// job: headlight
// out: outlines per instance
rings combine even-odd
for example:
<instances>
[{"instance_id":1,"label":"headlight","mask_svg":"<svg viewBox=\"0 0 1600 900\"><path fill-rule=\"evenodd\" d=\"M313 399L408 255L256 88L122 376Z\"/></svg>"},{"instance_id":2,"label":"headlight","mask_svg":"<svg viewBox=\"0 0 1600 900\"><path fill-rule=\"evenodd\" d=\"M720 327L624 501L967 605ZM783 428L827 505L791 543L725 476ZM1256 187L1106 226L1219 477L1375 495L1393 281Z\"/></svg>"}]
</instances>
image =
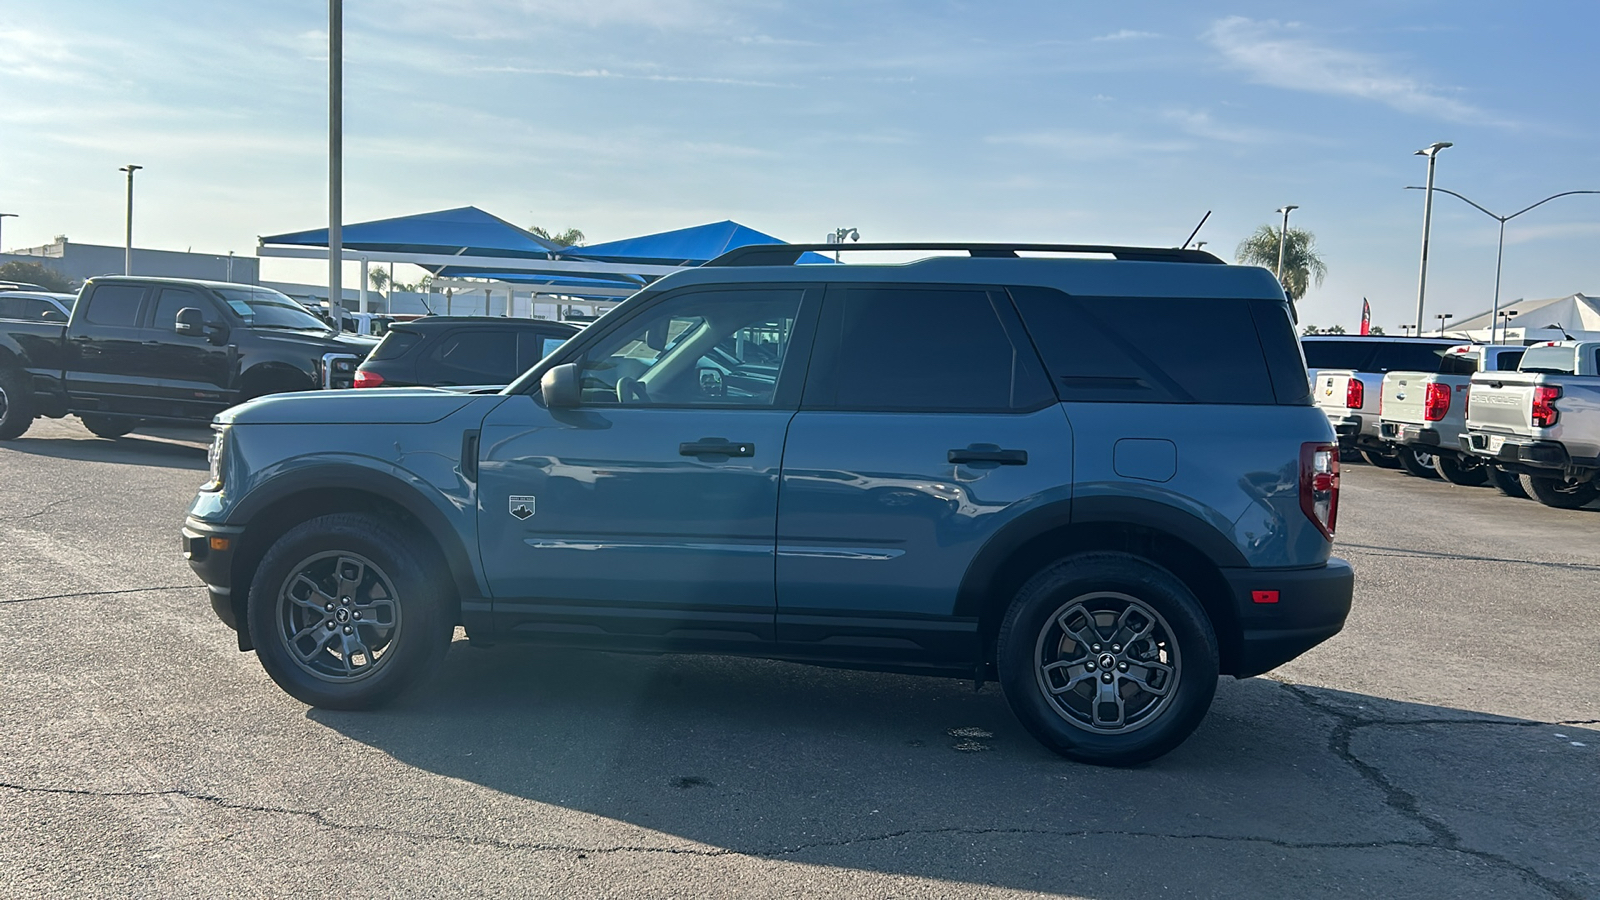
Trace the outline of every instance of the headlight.
<instances>
[{"instance_id":1,"label":"headlight","mask_svg":"<svg viewBox=\"0 0 1600 900\"><path fill-rule=\"evenodd\" d=\"M228 431L225 427L218 427L208 451L209 475L209 480L201 489L205 491L220 491L223 486L223 461Z\"/></svg>"}]
</instances>

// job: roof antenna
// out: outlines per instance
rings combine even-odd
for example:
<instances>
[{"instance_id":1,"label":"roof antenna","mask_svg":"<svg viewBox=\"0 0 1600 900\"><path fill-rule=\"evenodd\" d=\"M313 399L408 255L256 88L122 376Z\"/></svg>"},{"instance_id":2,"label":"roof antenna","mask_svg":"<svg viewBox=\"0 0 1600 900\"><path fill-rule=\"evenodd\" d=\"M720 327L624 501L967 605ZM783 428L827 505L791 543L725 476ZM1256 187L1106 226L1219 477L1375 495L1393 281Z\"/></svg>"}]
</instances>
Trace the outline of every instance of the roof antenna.
<instances>
[{"instance_id":1,"label":"roof antenna","mask_svg":"<svg viewBox=\"0 0 1600 900\"><path fill-rule=\"evenodd\" d=\"M1573 341L1577 340L1571 336L1560 322L1554 322L1553 326L1562 332L1564 341Z\"/></svg>"},{"instance_id":2,"label":"roof antenna","mask_svg":"<svg viewBox=\"0 0 1600 900\"><path fill-rule=\"evenodd\" d=\"M1208 210L1186 240L1185 240L1179 249L1187 249L1190 242L1194 240L1198 233L1213 212Z\"/></svg>"}]
</instances>

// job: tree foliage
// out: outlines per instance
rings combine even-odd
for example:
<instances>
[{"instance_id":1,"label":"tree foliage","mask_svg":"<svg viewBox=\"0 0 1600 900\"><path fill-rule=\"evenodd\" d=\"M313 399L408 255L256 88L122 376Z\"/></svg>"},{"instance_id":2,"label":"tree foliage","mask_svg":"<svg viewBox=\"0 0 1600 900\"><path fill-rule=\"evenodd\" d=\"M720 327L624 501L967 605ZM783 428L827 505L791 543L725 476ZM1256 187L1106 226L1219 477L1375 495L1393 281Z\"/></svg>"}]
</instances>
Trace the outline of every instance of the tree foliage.
<instances>
[{"instance_id":1,"label":"tree foliage","mask_svg":"<svg viewBox=\"0 0 1600 900\"><path fill-rule=\"evenodd\" d=\"M561 247L581 246L585 239L584 233L576 228L568 228L562 232L552 233L540 226L535 225L530 227L530 232Z\"/></svg>"},{"instance_id":2,"label":"tree foliage","mask_svg":"<svg viewBox=\"0 0 1600 900\"><path fill-rule=\"evenodd\" d=\"M1295 301L1304 296L1313 281L1320 287L1326 275L1326 266L1316 251L1314 235L1306 229L1289 228L1284 245L1282 282L1286 294ZM1251 236L1240 243L1236 252L1236 259L1240 264L1257 265L1276 272L1279 255L1279 228L1270 224L1259 227Z\"/></svg>"},{"instance_id":3,"label":"tree foliage","mask_svg":"<svg viewBox=\"0 0 1600 900\"><path fill-rule=\"evenodd\" d=\"M58 272L39 263L14 261L0 265L0 281L12 281L39 285L46 291L62 293L72 293L73 289L69 280Z\"/></svg>"}]
</instances>

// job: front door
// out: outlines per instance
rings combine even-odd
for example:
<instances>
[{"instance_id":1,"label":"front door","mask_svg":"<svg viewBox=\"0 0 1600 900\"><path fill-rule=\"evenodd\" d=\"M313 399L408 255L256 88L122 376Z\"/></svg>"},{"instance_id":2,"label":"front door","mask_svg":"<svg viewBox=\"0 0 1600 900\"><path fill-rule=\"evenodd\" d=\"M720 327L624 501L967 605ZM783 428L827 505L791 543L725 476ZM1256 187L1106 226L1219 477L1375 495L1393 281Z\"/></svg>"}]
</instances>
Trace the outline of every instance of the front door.
<instances>
[{"instance_id":1,"label":"front door","mask_svg":"<svg viewBox=\"0 0 1600 900\"><path fill-rule=\"evenodd\" d=\"M555 634L565 641L701 647L747 647L772 640L774 606L774 536L783 445L798 401L814 318L806 289L698 289L664 296L587 342L571 360L580 366L582 405L576 410L549 410L530 394L507 398L482 423L479 480L480 547L499 629L530 635Z\"/></svg>"},{"instance_id":2,"label":"front door","mask_svg":"<svg viewBox=\"0 0 1600 900\"><path fill-rule=\"evenodd\" d=\"M193 335L179 334L175 329L177 313L183 308L200 309L208 325L226 324L223 315L211 298L200 291L187 287L159 285L153 287L155 296L141 349L142 367L156 379L153 402L147 411L152 415L205 420L234 403L234 372L237 356L231 345L214 343L206 334Z\"/></svg>"}]
</instances>

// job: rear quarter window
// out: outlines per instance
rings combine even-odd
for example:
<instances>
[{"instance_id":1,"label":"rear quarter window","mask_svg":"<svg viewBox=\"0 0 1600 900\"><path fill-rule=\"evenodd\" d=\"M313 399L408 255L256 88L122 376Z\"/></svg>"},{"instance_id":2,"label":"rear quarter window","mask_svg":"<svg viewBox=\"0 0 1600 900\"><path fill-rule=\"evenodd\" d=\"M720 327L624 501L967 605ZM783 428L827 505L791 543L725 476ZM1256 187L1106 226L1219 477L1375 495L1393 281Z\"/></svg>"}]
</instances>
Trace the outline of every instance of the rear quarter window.
<instances>
[{"instance_id":1,"label":"rear quarter window","mask_svg":"<svg viewBox=\"0 0 1600 900\"><path fill-rule=\"evenodd\" d=\"M127 285L103 285L96 288L89 296L85 319L90 323L99 325L125 327L137 327L141 303L145 290L143 286Z\"/></svg>"},{"instance_id":2,"label":"rear quarter window","mask_svg":"<svg viewBox=\"0 0 1600 900\"><path fill-rule=\"evenodd\" d=\"M1576 370L1576 349L1569 347L1533 347L1526 351L1519 366L1519 371L1556 374L1574 374Z\"/></svg>"},{"instance_id":3,"label":"rear quarter window","mask_svg":"<svg viewBox=\"0 0 1600 900\"><path fill-rule=\"evenodd\" d=\"M421 335L411 332L391 331L385 334L368 358L375 361L393 359L402 356L422 340Z\"/></svg>"},{"instance_id":4,"label":"rear quarter window","mask_svg":"<svg viewBox=\"0 0 1600 900\"><path fill-rule=\"evenodd\" d=\"M1075 297L1049 288L1012 288L1011 293L1062 401L1272 405L1280 402L1252 308L1256 300L1230 299ZM1296 397L1282 402L1303 402L1309 391L1285 310L1281 329L1269 314L1264 320L1273 331L1278 366L1293 368L1281 390Z\"/></svg>"}]
</instances>

